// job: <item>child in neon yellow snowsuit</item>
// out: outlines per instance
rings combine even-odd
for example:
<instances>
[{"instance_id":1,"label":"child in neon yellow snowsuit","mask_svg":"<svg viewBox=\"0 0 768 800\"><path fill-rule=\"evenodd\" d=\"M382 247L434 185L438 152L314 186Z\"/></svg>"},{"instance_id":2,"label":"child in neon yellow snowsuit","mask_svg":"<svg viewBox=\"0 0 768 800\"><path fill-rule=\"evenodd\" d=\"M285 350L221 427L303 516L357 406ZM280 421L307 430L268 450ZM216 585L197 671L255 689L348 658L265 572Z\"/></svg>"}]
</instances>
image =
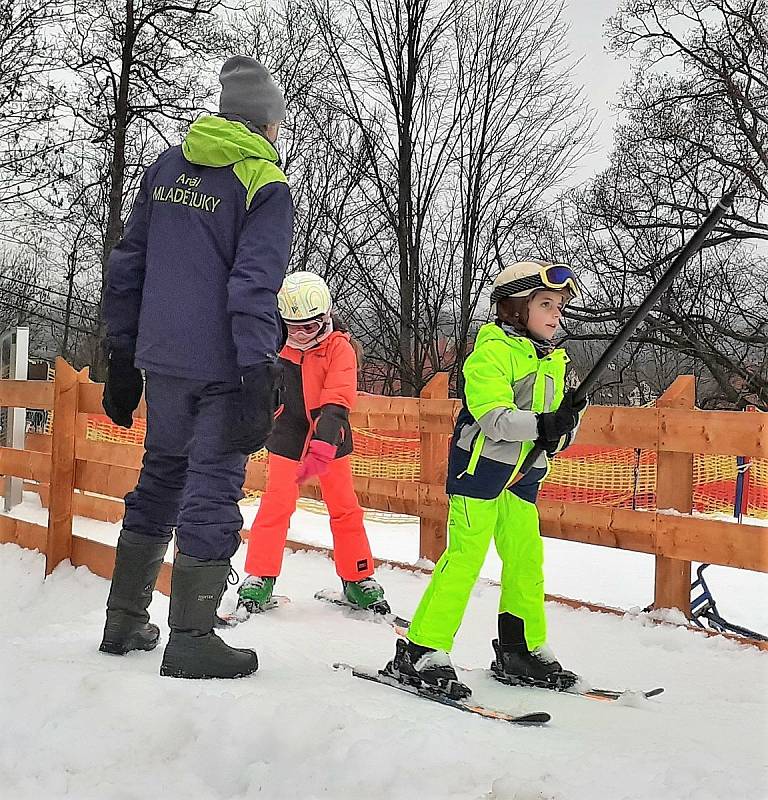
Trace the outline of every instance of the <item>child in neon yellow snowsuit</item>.
<instances>
[{"instance_id":1,"label":"child in neon yellow snowsuit","mask_svg":"<svg viewBox=\"0 0 768 800\"><path fill-rule=\"evenodd\" d=\"M561 689L572 685L578 677L564 669L543 647L546 640L543 573L543 547L535 501L538 487L548 470L548 457L568 446L585 405L564 389L567 354L549 342L557 329L564 305L578 292L575 278L569 267L537 261L520 262L504 270L494 283L491 299L496 305L496 321L480 327L473 350L464 364L464 403L451 441L447 486L449 497L449 546L435 567L434 574L409 626L408 641L398 640L397 652L386 669L401 682L445 690L455 696L467 696L471 691L458 681L448 655L492 538L503 563L499 612L499 639L492 642L497 655L491 669L504 682L540 685ZM519 469L536 442L545 449L524 477Z\"/></svg>"}]
</instances>

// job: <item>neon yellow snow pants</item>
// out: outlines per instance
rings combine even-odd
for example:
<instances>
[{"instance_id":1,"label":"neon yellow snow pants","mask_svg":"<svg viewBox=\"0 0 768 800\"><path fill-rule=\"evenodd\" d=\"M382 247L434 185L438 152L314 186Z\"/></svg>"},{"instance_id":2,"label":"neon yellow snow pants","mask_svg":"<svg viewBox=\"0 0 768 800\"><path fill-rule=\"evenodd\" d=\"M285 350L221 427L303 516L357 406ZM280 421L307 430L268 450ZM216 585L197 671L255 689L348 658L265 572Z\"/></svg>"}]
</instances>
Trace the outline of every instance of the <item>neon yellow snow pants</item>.
<instances>
[{"instance_id":1,"label":"neon yellow snow pants","mask_svg":"<svg viewBox=\"0 0 768 800\"><path fill-rule=\"evenodd\" d=\"M454 495L450 497L448 528L448 547L437 563L430 583L418 606L408 632L409 641L435 649L450 651L471 593L485 559L492 536L503 564L499 613L508 612L524 620L527 645L531 650L545 643L546 635L543 571L543 543L539 530L537 507L506 490L496 499L484 500Z\"/></svg>"}]
</instances>

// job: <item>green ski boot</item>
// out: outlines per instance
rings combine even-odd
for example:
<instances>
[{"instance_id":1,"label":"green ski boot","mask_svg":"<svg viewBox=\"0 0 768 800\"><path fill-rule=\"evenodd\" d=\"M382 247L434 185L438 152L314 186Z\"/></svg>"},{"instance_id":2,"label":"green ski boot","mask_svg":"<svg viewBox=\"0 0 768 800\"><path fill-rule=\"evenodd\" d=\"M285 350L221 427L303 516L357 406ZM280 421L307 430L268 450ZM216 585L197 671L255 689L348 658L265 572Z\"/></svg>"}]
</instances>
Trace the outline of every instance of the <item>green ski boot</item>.
<instances>
[{"instance_id":1,"label":"green ski boot","mask_svg":"<svg viewBox=\"0 0 768 800\"><path fill-rule=\"evenodd\" d=\"M372 576L358 581L342 581L345 597L347 601L363 610L369 610L375 613L385 614L390 613L390 608L384 597L384 589Z\"/></svg>"},{"instance_id":2,"label":"green ski boot","mask_svg":"<svg viewBox=\"0 0 768 800\"><path fill-rule=\"evenodd\" d=\"M276 577L270 577L248 576L238 589L238 608L243 607L251 614L263 612L273 606L272 599Z\"/></svg>"}]
</instances>

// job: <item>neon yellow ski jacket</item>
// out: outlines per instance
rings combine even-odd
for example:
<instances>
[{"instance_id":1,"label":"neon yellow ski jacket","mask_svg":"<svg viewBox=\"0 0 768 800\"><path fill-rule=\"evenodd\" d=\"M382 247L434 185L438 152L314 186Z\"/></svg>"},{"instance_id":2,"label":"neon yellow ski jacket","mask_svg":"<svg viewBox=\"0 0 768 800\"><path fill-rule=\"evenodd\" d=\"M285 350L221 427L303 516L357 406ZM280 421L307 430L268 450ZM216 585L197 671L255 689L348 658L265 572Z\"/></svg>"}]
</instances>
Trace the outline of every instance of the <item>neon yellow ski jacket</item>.
<instances>
[{"instance_id":1,"label":"neon yellow ski jacket","mask_svg":"<svg viewBox=\"0 0 768 800\"><path fill-rule=\"evenodd\" d=\"M495 498L513 482L525 457L530 451L537 436L537 413L556 410L562 401L568 357L563 349L557 348L543 356L539 355L532 341L526 337L510 335L495 323L480 327L473 351L466 360L463 370L465 380L464 405L458 417L451 443L446 491L450 494L485 499ZM548 469L547 456L543 452L531 471L531 479L521 481L525 486L534 482L536 488ZM562 449L568 442L562 441L557 449Z\"/></svg>"}]
</instances>

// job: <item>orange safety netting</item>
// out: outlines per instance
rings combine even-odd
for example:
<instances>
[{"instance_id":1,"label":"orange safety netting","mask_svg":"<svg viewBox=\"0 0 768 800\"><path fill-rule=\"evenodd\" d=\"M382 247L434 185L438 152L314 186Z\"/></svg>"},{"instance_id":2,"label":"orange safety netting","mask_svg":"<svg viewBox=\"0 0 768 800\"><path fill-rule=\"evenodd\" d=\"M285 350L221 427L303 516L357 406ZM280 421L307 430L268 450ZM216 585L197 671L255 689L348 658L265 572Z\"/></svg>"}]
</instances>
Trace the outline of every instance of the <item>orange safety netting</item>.
<instances>
[{"instance_id":1,"label":"orange safety netting","mask_svg":"<svg viewBox=\"0 0 768 800\"><path fill-rule=\"evenodd\" d=\"M541 491L541 496L550 499L626 508L656 510L656 452L647 450L617 449L574 444L555 459L550 473ZM693 463L693 508L699 513L733 515L736 503L738 467L736 456L694 454ZM748 498L743 511L747 516L768 519L768 461L755 459L744 468L743 490Z\"/></svg>"},{"instance_id":2,"label":"orange safety netting","mask_svg":"<svg viewBox=\"0 0 768 800\"><path fill-rule=\"evenodd\" d=\"M621 449L582 445L573 445L555 458L550 473L539 495L549 499L625 508L656 510L656 452L647 450ZM353 428L355 451L351 458L354 475L418 482L420 471L420 440L416 432L382 431ZM733 515L736 500L738 468L736 456L694 455L694 510L701 513ZM768 460L754 459L744 467L744 489L747 499L743 507L747 516L768 519ZM137 419L129 430L114 426L106 416L90 415L87 424L87 439L142 445L145 432L145 420ZM262 451L250 458L265 461L266 452ZM258 496L258 492L246 491L249 500Z\"/></svg>"}]
</instances>

